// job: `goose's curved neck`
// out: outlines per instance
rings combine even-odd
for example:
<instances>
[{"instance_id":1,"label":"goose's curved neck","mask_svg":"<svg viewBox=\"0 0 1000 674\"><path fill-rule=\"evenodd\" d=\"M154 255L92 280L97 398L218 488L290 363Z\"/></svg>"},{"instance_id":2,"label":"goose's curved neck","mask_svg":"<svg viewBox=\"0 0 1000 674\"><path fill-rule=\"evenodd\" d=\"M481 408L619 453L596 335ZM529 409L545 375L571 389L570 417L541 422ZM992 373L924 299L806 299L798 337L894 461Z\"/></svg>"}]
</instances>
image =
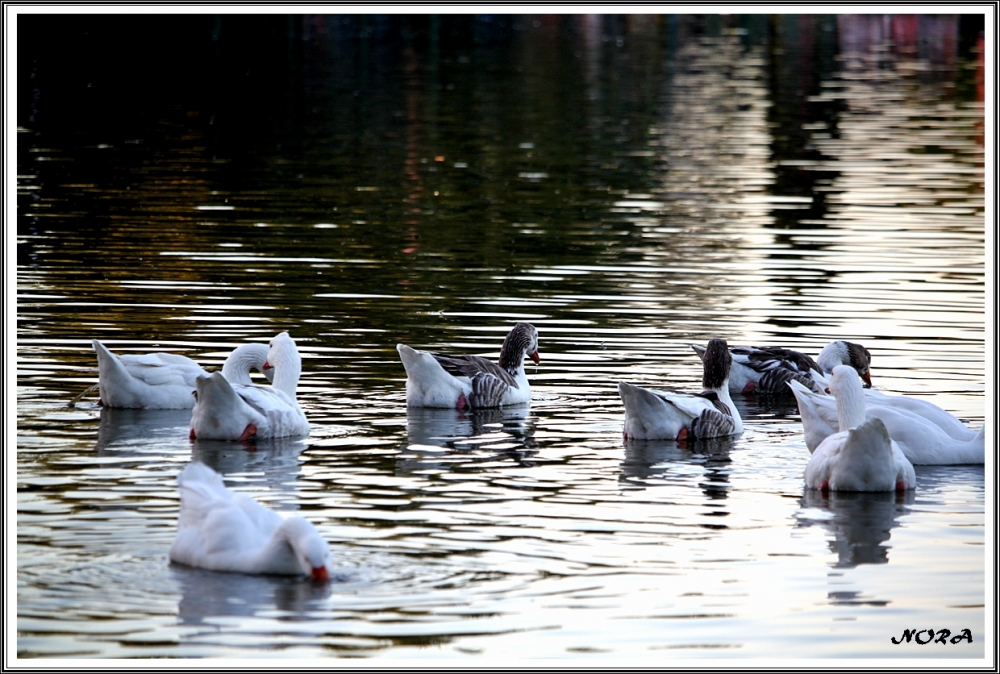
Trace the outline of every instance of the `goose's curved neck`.
<instances>
[{"instance_id":1,"label":"goose's curved neck","mask_svg":"<svg viewBox=\"0 0 1000 674\"><path fill-rule=\"evenodd\" d=\"M514 329L505 339L502 345L498 362L499 366L512 375L516 375L524 369L524 357L529 345L529 337L522 331Z\"/></svg>"},{"instance_id":2,"label":"goose's curved neck","mask_svg":"<svg viewBox=\"0 0 1000 674\"><path fill-rule=\"evenodd\" d=\"M235 349L226 360L223 365L222 374L228 381L236 381L242 379L242 375L249 373L253 369L260 369L267 358L267 346L263 344L244 344Z\"/></svg>"},{"instance_id":3,"label":"goose's curved neck","mask_svg":"<svg viewBox=\"0 0 1000 674\"><path fill-rule=\"evenodd\" d=\"M298 359L290 358L283 358L280 363L274 364L275 370L274 377L272 381L272 385L287 394L294 400L296 396L297 385L301 374L301 364Z\"/></svg>"}]
</instances>

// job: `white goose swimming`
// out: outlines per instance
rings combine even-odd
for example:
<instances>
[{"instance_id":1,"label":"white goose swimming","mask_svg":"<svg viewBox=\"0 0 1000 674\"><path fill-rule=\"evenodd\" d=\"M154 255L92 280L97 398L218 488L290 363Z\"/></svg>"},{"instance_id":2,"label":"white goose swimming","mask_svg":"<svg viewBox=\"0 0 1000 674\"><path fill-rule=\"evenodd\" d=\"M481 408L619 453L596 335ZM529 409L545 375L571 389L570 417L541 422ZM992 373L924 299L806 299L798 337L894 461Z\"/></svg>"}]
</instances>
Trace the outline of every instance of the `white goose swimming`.
<instances>
[{"instance_id":1,"label":"white goose swimming","mask_svg":"<svg viewBox=\"0 0 1000 674\"><path fill-rule=\"evenodd\" d=\"M177 534L168 554L173 562L216 571L261 574L304 575L320 581L328 581L332 570L332 557L328 545L311 523L300 517L284 518L246 495L231 492L226 488L220 475L203 463L193 462L187 465L178 477L181 502Z\"/></svg>"},{"instance_id":2,"label":"white goose swimming","mask_svg":"<svg viewBox=\"0 0 1000 674\"><path fill-rule=\"evenodd\" d=\"M274 369L273 386L261 386L249 384L230 384L220 373L199 377L196 382L196 402L192 411L190 439L234 440L245 441L251 438L270 438L309 435L309 424L296 399L296 391L301 372L301 359L295 344L286 331L271 340L264 365L265 370Z\"/></svg>"},{"instance_id":3,"label":"white goose swimming","mask_svg":"<svg viewBox=\"0 0 1000 674\"><path fill-rule=\"evenodd\" d=\"M743 426L740 414L730 398L728 381L732 359L724 339L713 339L709 343L703 359L703 392L696 394L652 391L622 381L617 385L625 408L624 434L626 439L676 439L717 437L742 433Z\"/></svg>"},{"instance_id":4,"label":"white goose swimming","mask_svg":"<svg viewBox=\"0 0 1000 674\"><path fill-rule=\"evenodd\" d=\"M971 429L956 417L937 405L925 400L904 395L890 395L875 389L866 389L865 393L867 405L873 408L889 407L918 416L929 423L933 424L950 437L961 442L967 442L976 438L983 431Z\"/></svg>"},{"instance_id":5,"label":"white goose swimming","mask_svg":"<svg viewBox=\"0 0 1000 674\"><path fill-rule=\"evenodd\" d=\"M846 364L834 367L829 384L834 397L840 431L825 438L814 451L805 471L805 482L807 487L824 491L887 491L911 489L915 487L915 472L913 466L896 443L892 441L883 421L876 416L866 420L864 395L855 369Z\"/></svg>"},{"instance_id":6,"label":"white goose swimming","mask_svg":"<svg viewBox=\"0 0 1000 674\"><path fill-rule=\"evenodd\" d=\"M407 374L406 397L408 407L428 407L462 409L486 408L528 403L531 397L530 387L524 370L524 359L526 355L537 364L541 361L538 352L538 331L528 322L518 322L503 341L498 364L478 356L452 356L416 350L403 344L397 344L397 350Z\"/></svg>"},{"instance_id":7,"label":"white goose swimming","mask_svg":"<svg viewBox=\"0 0 1000 674\"><path fill-rule=\"evenodd\" d=\"M928 401L902 395L890 395L871 387L871 380L868 371L871 361L870 353L859 345L841 341L837 341L825 346L816 362L824 373L830 373L835 366L842 364L850 365L856 369L866 384L864 391L867 407L892 407L915 414L928 422L936 425L947 435L961 441L970 441L976 437L977 431L967 427L958 419L940 407ZM817 377L814 372L814 379L819 383L819 387L809 387L820 394L827 389L825 376Z\"/></svg>"},{"instance_id":8,"label":"white goose swimming","mask_svg":"<svg viewBox=\"0 0 1000 674\"><path fill-rule=\"evenodd\" d=\"M984 427L979 430L972 439L964 441L953 438L934 422L918 414L893 406L874 405L866 396L866 403L863 408L866 419L877 417L882 420L891 438L900 448L908 460L915 465L981 464L985 462L985 440ZM824 439L838 431L837 404L833 397L815 393L794 380L788 383L796 398L803 426L805 441L810 452L814 452Z\"/></svg>"},{"instance_id":9,"label":"white goose swimming","mask_svg":"<svg viewBox=\"0 0 1000 674\"><path fill-rule=\"evenodd\" d=\"M844 364L851 365L865 381L867 386L871 386L870 372L871 354L859 344L838 340L825 346L816 362L807 355L794 350L778 347L734 346L729 349L733 362L728 389L733 393L773 395L788 395L787 382L794 379L817 393L824 391L827 385L823 372L829 372L837 365ZM706 347L692 344L691 348L703 359Z\"/></svg>"},{"instance_id":10,"label":"white goose swimming","mask_svg":"<svg viewBox=\"0 0 1000 674\"><path fill-rule=\"evenodd\" d=\"M191 409L195 403L193 396L197 378L209 374L191 358L169 353L129 354L115 355L96 339L91 342L98 358L100 404L108 407L156 409ZM269 372L263 369L267 353L266 345L253 343L239 346L230 355L223 365L222 376L234 383L251 384L250 373L252 369L262 370L270 380Z\"/></svg>"}]
</instances>

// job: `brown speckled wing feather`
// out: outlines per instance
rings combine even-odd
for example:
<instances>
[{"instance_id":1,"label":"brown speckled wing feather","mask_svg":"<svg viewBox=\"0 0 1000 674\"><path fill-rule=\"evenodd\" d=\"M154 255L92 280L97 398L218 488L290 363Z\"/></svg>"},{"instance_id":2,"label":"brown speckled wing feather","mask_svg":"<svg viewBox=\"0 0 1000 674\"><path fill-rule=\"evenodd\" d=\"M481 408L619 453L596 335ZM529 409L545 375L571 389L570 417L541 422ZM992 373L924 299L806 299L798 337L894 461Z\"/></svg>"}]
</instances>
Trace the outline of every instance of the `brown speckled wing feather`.
<instances>
[{"instance_id":1,"label":"brown speckled wing feather","mask_svg":"<svg viewBox=\"0 0 1000 674\"><path fill-rule=\"evenodd\" d=\"M491 375L509 387L519 388L513 376L498 365L484 358L477 356L448 356L437 353L431 354L447 373L457 377L463 376L472 379L481 374Z\"/></svg>"}]
</instances>

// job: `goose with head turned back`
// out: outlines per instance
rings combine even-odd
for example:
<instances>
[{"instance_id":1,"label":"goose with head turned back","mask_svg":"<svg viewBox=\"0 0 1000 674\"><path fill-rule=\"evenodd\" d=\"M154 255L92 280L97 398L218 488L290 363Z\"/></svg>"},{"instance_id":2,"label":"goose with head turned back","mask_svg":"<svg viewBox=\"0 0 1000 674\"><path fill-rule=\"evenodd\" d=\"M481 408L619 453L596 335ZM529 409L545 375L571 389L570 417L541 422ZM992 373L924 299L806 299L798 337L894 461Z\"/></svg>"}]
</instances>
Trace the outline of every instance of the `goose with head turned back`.
<instances>
[{"instance_id":1,"label":"goose with head turned back","mask_svg":"<svg viewBox=\"0 0 1000 674\"><path fill-rule=\"evenodd\" d=\"M624 434L626 439L676 439L717 437L742 433L743 425L738 411L730 398L728 381L732 359L724 339L714 339L709 342L703 361L703 392L696 394L652 391L623 381L618 384L619 392L625 408Z\"/></svg>"},{"instance_id":2,"label":"goose with head turned back","mask_svg":"<svg viewBox=\"0 0 1000 674\"><path fill-rule=\"evenodd\" d=\"M788 395L787 381L795 380L819 394L826 388L823 365L829 369L838 364L849 364L870 384L870 353L860 345L838 340L825 347L817 361L798 351L777 347L738 346L729 348L733 360L728 389L733 393L773 395ZM703 359L706 347L692 344L691 348Z\"/></svg>"},{"instance_id":3,"label":"goose with head turned back","mask_svg":"<svg viewBox=\"0 0 1000 674\"><path fill-rule=\"evenodd\" d=\"M249 384L230 384L220 373L199 377L196 382L196 401L192 411L190 439L234 440L245 441L251 438L271 438L309 435L309 424L296 399L296 391L301 372L301 359L295 344L286 331L270 340L264 370L274 369L273 386L261 386Z\"/></svg>"},{"instance_id":4,"label":"goose with head turned back","mask_svg":"<svg viewBox=\"0 0 1000 674\"><path fill-rule=\"evenodd\" d=\"M840 431L825 438L815 450L805 470L806 487L827 491L887 491L911 489L915 487L915 472L911 463L891 439L884 423L877 416L866 420L864 395L855 369L847 365L839 365L834 368L830 378L830 388L834 395Z\"/></svg>"},{"instance_id":5,"label":"goose with head turned back","mask_svg":"<svg viewBox=\"0 0 1000 674\"><path fill-rule=\"evenodd\" d=\"M92 344L98 359L100 399L101 404L108 407L147 409L190 409L194 404L193 395L197 378L209 374L191 358L169 353L129 354L118 355L111 352L99 340L93 340ZM249 384L251 369L260 369L270 379L269 372L263 368L267 353L266 345L253 343L238 346L225 361L222 372L224 377L231 382Z\"/></svg>"},{"instance_id":6,"label":"goose with head turned back","mask_svg":"<svg viewBox=\"0 0 1000 674\"><path fill-rule=\"evenodd\" d=\"M841 340L837 340L825 346L818 357L816 362L823 374L831 374L834 368L840 365L848 365L863 379L865 388L871 388L872 384L870 375L871 353L862 345Z\"/></svg>"},{"instance_id":7,"label":"goose with head turned back","mask_svg":"<svg viewBox=\"0 0 1000 674\"><path fill-rule=\"evenodd\" d=\"M300 517L284 518L251 498L231 491L226 488L220 475L203 463L193 462L185 467L178 477L181 502L177 534L168 554L173 562L216 571L261 574L302 575L321 581L329 580L332 567L332 557L328 545L311 523Z\"/></svg>"},{"instance_id":8,"label":"goose with head turned back","mask_svg":"<svg viewBox=\"0 0 1000 674\"><path fill-rule=\"evenodd\" d=\"M882 420L891 438L911 463L917 465L981 464L985 462L985 437L983 428L969 441L956 440L931 421L909 411L891 406L872 405L867 397L862 413L869 419L876 417ZM832 396L814 393L796 381L788 382L796 398L802 422L806 446L813 453L826 437L838 432L839 426L836 401Z\"/></svg>"},{"instance_id":9,"label":"goose with head turned back","mask_svg":"<svg viewBox=\"0 0 1000 674\"><path fill-rule=\"evenodd\" d=\"M539 364L537 328L526 322L518 322L509 333L502 344L499 360L497 364L478 356L453 356L416 350L403 344L397 344L397 349L407 375L406 388L408 407L428 407L462 409L488 408L527 403L531 398L531 391L524 369L525 355Z\"/></svg>"}]
</instances>

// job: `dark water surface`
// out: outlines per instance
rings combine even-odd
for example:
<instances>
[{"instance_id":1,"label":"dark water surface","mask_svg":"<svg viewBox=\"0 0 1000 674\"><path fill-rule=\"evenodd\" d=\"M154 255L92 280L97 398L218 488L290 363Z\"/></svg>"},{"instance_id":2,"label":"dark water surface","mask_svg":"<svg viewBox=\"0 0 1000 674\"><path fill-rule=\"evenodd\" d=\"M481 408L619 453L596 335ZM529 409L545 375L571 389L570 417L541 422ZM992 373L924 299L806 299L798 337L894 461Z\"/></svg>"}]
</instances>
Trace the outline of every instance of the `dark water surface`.
<instances>
[{"instance_id":1,"label":"dark water surface","mask_svg":"<svg viewBox=\"0 0 1000 674\"><path fill-rule=\"evenodd\" d=\"M986 385L983 59L976 18L950 16L26 17L19 21L17 121L17 453L17 609L18 657L278 657L453 658L475 664L528 657L645 660L720 658L983 658L985 653L985 467L918 467L914 494L818 496L802 488L807 452L794 402L739 400L747 430L739 437L695 444L622 442L617 380L697 390L701 365L688 346L720 335L733 344L782 344L814 355L833 338L861 342L872 351L875 386L928 398L977 427L993 402ZM298 396L313 428L309 438L238 445L187 440L190 413L100 409L95 394L66 403L97 380L94 337L118 352L174 351L215 367L240 342L266 340L287 329L305 358ZM332 545L341 574L330 584L206 572L168 563L167 552L177 527L176 473L193 458L220 470L231 488L312 520ZM505 333L520 319L539 327L541 365L529 365L532 405L499 411L408 410L395 343L496 356ZM971 629L973 643L893 645L889 640L908 629Z\"/></svg>"}]
</instances>

